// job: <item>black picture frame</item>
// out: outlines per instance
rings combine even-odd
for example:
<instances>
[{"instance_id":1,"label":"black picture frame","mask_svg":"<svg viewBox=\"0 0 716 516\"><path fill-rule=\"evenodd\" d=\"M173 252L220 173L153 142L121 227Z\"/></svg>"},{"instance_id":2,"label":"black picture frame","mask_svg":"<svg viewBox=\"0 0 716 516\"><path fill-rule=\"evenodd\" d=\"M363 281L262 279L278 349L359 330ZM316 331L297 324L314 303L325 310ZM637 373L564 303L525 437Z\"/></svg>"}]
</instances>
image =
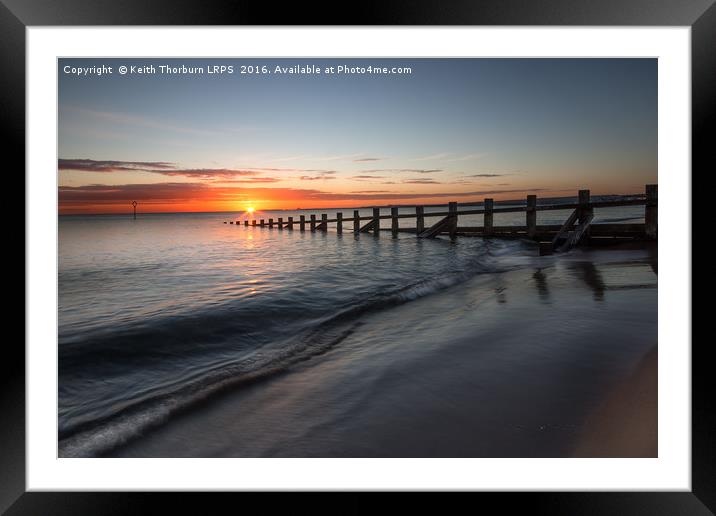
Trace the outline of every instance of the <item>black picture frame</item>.
<instances>
[{"instance_id":1,"label":"black picture frame","mask_svg":"<svg viewBox=\"0 0 716 516\"><path fill-rule=\"evenodd\" d=\"M279 7L267 2L175 0L0 0L0 115L5 135L4 152L18 168L25 166L25 29L30 26L141 25L512 25L691 26L692 44L692 170L713 170L713 146L707 137L716 119L716 7L713 0L510 0L479 2L466 0L437 2L367 1L343 6L346 12L336 9L337 5L295 3ZM32 514L116 514L149 512L149 503L161 503L167 511L210 513L213 504L226 504L238 511L236 497L254 497L246 493L133 493L25 492L25 353L19 339L6 338L0 368L0 509L9 515ZM499 504L502 514L518 510L540 514L712 514L716 509L716 427L712 394L716 389L707 356L710 338L692 342L692 492L470 493L470 504L490 502ZM341 512L366 512L382 505L382 494L352 494L340 502ZM436 502L443 512L453 504L464 504L466 495L425 499L422 495L411 499L425 509ZM285 503L292 508L309 507L316 512L315 495L294 494ZM14 260L25 259L24 242L16 244ZM20 311L20 303L13 303L11 309Z\"/></svg>"}]
</instances>

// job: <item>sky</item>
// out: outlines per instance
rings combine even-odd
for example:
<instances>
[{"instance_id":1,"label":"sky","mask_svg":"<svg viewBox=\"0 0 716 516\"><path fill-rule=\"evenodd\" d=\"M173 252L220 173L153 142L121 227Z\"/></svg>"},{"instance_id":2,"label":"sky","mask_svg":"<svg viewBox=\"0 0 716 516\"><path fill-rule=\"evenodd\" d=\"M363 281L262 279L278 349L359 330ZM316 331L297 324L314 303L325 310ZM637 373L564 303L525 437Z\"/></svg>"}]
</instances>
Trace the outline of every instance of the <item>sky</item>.
<instances>
[{"instance_id":1,"label":"sky","mask_svg":"<svg viewBox=\"0 0 716 516\"><path fill-rule=\"evenodd\" d=\"M645 183L657 183L657 59L171 59L60 59L58 63L58 155L59 209L62 214L127 212L134 199L142 212L228 211L422 204L523 198L527 194L549 197L576 195L578 189L589 188L593 194L643 193ZM309 66L313 73L294 69Z\"/></svg>"}]
</instances>

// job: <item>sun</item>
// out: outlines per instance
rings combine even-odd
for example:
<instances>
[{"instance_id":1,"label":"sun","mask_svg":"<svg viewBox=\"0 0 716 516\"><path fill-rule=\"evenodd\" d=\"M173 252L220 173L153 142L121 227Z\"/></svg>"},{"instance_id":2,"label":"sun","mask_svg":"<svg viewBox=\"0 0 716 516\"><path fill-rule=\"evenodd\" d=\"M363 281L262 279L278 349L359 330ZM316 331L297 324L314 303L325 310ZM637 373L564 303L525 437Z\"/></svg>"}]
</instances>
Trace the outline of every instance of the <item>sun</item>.
<instances>
[{"instance_id":1,"label":"sun","mask_svg":"<svg viewBox=\"0 0 716 516\"><path fill-rule=\"evenodd\" d=\"M251 214L255 212L255 208L253 206L249 206L246 211Z\"/></svg>"}]
</instances>

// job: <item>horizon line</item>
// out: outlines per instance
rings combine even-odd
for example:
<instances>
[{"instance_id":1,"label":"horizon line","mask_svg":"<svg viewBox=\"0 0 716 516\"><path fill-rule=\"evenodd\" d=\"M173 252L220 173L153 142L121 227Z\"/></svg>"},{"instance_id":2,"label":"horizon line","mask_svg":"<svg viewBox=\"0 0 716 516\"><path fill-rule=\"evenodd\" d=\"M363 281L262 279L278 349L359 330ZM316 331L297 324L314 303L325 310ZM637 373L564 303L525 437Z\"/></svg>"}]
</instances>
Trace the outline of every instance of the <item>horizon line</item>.
<instances>
[{"instance_id":1,"label":"horizon line","mask_svg":"<svg viewBox=\"0 0 716 516\"><path fill-rule=\"evenodd\" d=\"M258 211L273 212L282 212L322 210L355 209L390 208L404 208L422 206L426 208L448 206L449 202L436 204L386 204L361 206L309 208L281 209L267 209ZM247 210L239 210L195 211L186 210L188 211L161 211L139 212L145 214L180 214L187 213L198 214L221 213L246 213ZM58 216L71 216L120 215L125 212L106 212L84 213L61 213L58 209ZM611 197L618 196L623 197L644 196L644 192L638 193L610 194L596 194L592 197ZM493 204L512 204L527 201L523 198L521 199L495 200ZM537 200L554 200L574 198L579 195L568 195L570 196L550 197L537 197ZM481 201L458 202L458 206L462 205L464 206L484 204L484 199ZM131 210L126 213L132 215Z\"/></svg>"}]
</instances>

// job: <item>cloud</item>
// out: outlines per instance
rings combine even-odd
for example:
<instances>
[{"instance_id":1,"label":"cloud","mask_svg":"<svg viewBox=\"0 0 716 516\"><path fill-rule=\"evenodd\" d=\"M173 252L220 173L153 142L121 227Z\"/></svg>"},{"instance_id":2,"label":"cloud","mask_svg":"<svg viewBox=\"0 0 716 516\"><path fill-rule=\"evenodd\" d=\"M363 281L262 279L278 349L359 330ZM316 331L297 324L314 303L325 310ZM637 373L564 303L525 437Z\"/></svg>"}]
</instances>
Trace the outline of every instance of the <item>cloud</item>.
<instances>
[{"instance_id":1,"label":"cloud","mask_svg":"<svg viewBox=\"0 0 716 516\"><path fill-rule=\"evenodd\" d=\"M357 162L365 162L380 161L384 159L385 158L375 157L366 157L364 158L355 159L352 161Z\"/></svg>"},{"instance_id":2,"label":"cloud","mask_svg":"<svg viewBox=\"0 0 716 516\"><path fill-rule=\"evenodd\" d=\"M224 184L240 184L263 183L273 183L282 181L283 179L271 177L252 177L243 179L235 180L229 180L219 179L215 181Z\"/></svg>"},{"instance_id":3,"label":"cloud","mask_svg":"<svg viewBox=\"0 0 716 516\"><path fill-rule=\"evenodd\" d=\"M119 161L113 160L101 161L86 159L58 159L58 170L68 170L100 172L134 171L138 170L149 171L149 170L156 171L165 170L175 168L175 163L166 162Z\"/></svg>"},{"instance_id":4,"label":"cloud","mask_svg":"<svg viewBox=\"0 0 716 516\"><path fill-rule=\"evenodd\" d=\"M238 176L250 176L259 174L261 170L251 169L205 168L199 169L178 169L176 163L166 162L123 161L111 160L105 161L86 159L58 159L58 170L66 170L109 173L116 172L138 171L159 174L172 177L179 176L200 179L231 178Z\"/></svg>"},{"instance_id":5,"label":"cloud","mask_svg":"<svg viewBox=\"0 0 716 516\"><path fill-rule=\"evenodd\" d=\"M351 176L350 179L362 180L375 179L381 179L385 178L385 176L365 175L357 175L355 176Z\"/></svg>"},{"instance_id":6,"label":"cloud","mask_svg":"<svg viewBox=\"0 0 716 516\"><path fill-rule=\"evenodd\" d=\"M102 185L98 184L74 187L60 186L58 193L60 203L76 202L105 203L128 202L129 199L140 201L160 200L177 200L182 201L203 198L214 189L207 185L198 183L158 183L152 184Z\"/></svg>"},{"instance_id":7,"label":"cloud","mask_svg":"<svg viewBox=\"0 0 716 516\"><path fill-rule=\"evenodd\" d=\"M239 169L230 169L220 168L218 169L186 169L164 170L147 170L145 171L169 176L178 176L209 179L218 178L231 178L237 176L249 176L258 174L258 171Z\"/></svg>"},{"instance_id":8,"label":"cloud","mask_svg":"<svg viewBox=\"0 0 716 516\"><path fill-rule=\"evenodd\" d=\"M430 178L414 178L412 179L407 179L402 181L402 183L407 184L442 184Z\"/></svg>"},{"instance_id":9,"label":"cloud","mask_svg":"<svg viewBox=\"0 0 716 516\"><path fill-rule=\"evenodd\" d=\"M322 176L318 175L320 176L302 176L298 179L305 181L324 180L329 180L336 179L335 177L329 176Z\"/></svg>"},{"instance_id":10,"label":"cloud","mask_svg":"<svg viewBox=\"0 0 716 516\"><path fill-rule=\"evenodd\" d=\"M385 190L364 190L360 191L353 191L349 193L356 194L367 194L384 193L388 193L391 191Z\"/></svg>"},{"instance_id":11,"label":"cloud","mask_svg":"<svg viewBox=\"0 0 716 516\"><path fill-rule=\"evenodd\" d=\"M501 177L510 174L504 174L484 173L480 173L478 174L474 174L466 176L469 177L475 177L486 178Z\"/></svg>"}]
</instances>

